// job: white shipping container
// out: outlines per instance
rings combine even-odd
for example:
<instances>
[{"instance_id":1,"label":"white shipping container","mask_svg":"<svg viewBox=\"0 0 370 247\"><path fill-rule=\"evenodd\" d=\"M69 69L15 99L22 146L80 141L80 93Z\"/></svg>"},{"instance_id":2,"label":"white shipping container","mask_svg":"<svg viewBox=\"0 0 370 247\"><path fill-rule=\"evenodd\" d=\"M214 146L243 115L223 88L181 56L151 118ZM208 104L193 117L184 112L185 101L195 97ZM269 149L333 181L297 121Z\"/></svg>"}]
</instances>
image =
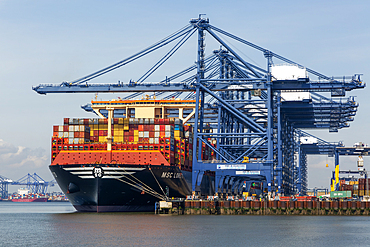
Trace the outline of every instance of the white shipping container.
<instances>
[{"instance_id":1,"label":"white shipping container","mask_svg":"<svg viewBox=\"0 0 370 247\"><path fill-rule=\"evenodd\" d=\"M311 99L311 93L309 92L281 92L281 96L284 102L285 101L301 101L307 99Z\"/></svg>"},{"instance_id":2,"label":"white shipping container","mask_svg":"<svg viewBox=\"0 0 370 247\"><path fill-rule=\"evenodd\" d=\"M158 206L162 209L163 208L172 208L172 202L160 201L160 205Z\"/></svg>"},{"instance_id":3,"label":"white shipping container","mask_svg":"<svg viewBox=\"0 0 370 247\"><path fill-rule=\"evenodd\" d=\"M58 130L59 132L63 132L64 130L64 126L58 126Z\"/></svg>"},{"instance_id":4,"label":"white shipping container","mask_svg":"<svg viewBox=\"0 0 370 247\"><path fill-rule=\"evenodd\" d=\"M149 131L144 131L143 134L144 132L144 136L142 137L146 138L149 138Z\"/></svg>"},{"instance_id":5,"label":"white shipping container","mask_svg":"<svg viewBox=\"0 0 370 247\"><path fill-rule=\"evenodd\" d=\"M74 132L69 132L68 136L71 138L74 138Z\"/></svg>"},{"instance_id":6,"label":"white shipping container","mask_svg":"<svg viewBox=\"0 0 370 247\"><path fill-rule=\"evenodd\" d=\"M64 132L58 132L58 137L64 137Z\"/></svg>"},{"instance_id":7,"label":"white shipping container","mask_svg":"<svg viewBox=\"0 0 370 247\"><path fill-rule=\"evenodd\" d=\"M64 138L68 138L69 136L69 132L64 132L63 136Z\"/></svg>"},{"instance_id":8,"label":"white shipping container","mask_svg":"<svg viewBox=\"0 0 370 247\"><path fill-rule=\"evenodd\" d=\"M308 75L306 69L297 65L285 64L281 65L277 65L271 66L271 73L273 77L272 80L294 80L308 78Z\"/></svg>"},{"instance_id":9,"label":"white shipping container","mask_svg":"<svg viewBox=\"0 0 370 247\"><path fill-rule=\"evenodd\" d=\"M144 132L143 131L139 131L139 137L142 138L144 137Z\"/></svg>"},{"instance_id":10,"label":"white shipping container","mask_svg":"<svg viewBox=\"0 0 370 247\"><path fill-rule=\"evenodd\" d=\"M69 128L69 132L73 132L74 130L74 126L70 125Z\"/></svg>"},{"instance_id":11,"label":"white shipping container","mask_svg":"<svg viewBox=\"0 0 370 247\"><path fill-rule=\"evenodd\" d=\"M74 131L77 132L79 131L79 125L75 125L74 127Z\"/></svg>"},{"instance_id":12,"label":"white shipping container","mask_svg":"<svg viewBox=\"0 0 370 247\"><path fill-rule=\"evenodd\" d=\"M149 138L149 144L154 144L154 138Z\"/></svg>"},{"instance_id":13,"label":"white shipping container","mask_svg":"<svg viewBox=\"0 0 370 247\"><path fill-rule=\"evenodd\" d=\"M166 125L165 128L166 133L167 131L171 131L171 125Z\"/></svg>"},{"instance_id":14,"label":"white shipping container","mask_svg":"<svg viewBox=\"0 0 370 247\"><path fill-rule=\"evenodd\" d=\"M159 144L159 138L154 138L154 144Z\"/></svg>"},{"instance_id":15,"label":"white shipping container","mask_svg":"<svg viewBox=\"0 0 370 247\"><path fill-rule=\"evenodd\" d=\"M171 137L171 132L170 131L166 131L165 134L166 139L167 138Z\"/></svg>"},{"instance_id":16,"label":"white shipping container","mask_svg":"<svg viewBox=\"0 0 370 247\"><path fill-rule=\"evenodd\" d=\"M154 137L158 138L159 136L160 138L160 132L154 132Z\"/></svg>"},{"instance_id":17,"label":"white shipping container","mask_svg":"<svg viewBox=\"0 0 370 247\"><path fill-rule=\"evenodd\" d=\"M80 132L84 132L85 130L85 126L83 125L79 125L79 130Z\"/></svg>"},{"instance_id":18,"label":"white shipping container","mask_svg":"<svg viewBox=\"0 0 370 247\"><path fill-rule=\"evenodd\" d=\"M154 129L155 129L156 132L159 132L160 130L160 125L155 125Z\"/></svg>"},{"instance_id":19,"label":"white shipping container","mask_svg":"<svg viewBox=\"0 0 370 247\"><path fill-rule=\"evenodd\" d=\"M317 143L317 138L311 137L300 137L300 140L301 144L313 144Z\"/></svg>"}]
</instances>

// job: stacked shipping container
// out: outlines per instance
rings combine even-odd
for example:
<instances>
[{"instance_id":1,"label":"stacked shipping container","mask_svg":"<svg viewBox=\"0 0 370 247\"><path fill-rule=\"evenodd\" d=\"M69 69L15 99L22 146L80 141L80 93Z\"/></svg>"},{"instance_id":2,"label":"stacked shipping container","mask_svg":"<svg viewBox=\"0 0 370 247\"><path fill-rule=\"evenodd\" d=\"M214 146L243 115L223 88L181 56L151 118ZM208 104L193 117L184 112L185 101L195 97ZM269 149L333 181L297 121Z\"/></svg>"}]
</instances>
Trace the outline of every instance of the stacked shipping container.
<instances>
[{"instance_id":1,"label":"stacked shipping container","mask_svg":"<svg viewBox=\"0 0 370 247\"><path fill-rule=\"evenodd\" d=\"M362 196L367 195L367 192L366 181L364 178L360 178L356 181L352 180L348 181L344 180L340 180L339 189L341 191L351 191L353 196L354 195ZM370 181L368 178L368 188L370 191Z\"/></svg>"},{"instance_id":2,"label":"stacked shipping container","mask_svg":"<svg viewBox=\"0 0 370 247\"><path fill-rule=\"evenodd\" d=\"M172 165L178 166L183 170L192 171L193 139L193 129L191 125L187 125L183 126L182 120L173 118L165 119L133 118L114 118L112 121L112 135L113 139L112 146L112 150L147 150L160 151L167 161ZM52 159L53 161L61 150L79 151L84 150L107 150L108 123L108 119L74 119L64 118L64 125L53 126L52 151ZM202 159L211 159L211 152L209 147L204 145Z\"/></svg>"}]
</instances>

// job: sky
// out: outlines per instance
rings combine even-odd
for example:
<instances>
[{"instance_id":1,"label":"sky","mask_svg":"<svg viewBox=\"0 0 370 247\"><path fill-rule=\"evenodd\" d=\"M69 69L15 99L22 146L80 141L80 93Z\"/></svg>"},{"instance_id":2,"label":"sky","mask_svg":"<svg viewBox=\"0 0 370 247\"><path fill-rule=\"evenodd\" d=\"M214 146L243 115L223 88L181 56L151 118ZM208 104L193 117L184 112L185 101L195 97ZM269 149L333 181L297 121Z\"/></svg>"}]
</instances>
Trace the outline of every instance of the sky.
<instances>
[{"instance_id":1,"label":"sky","mask_svg":"<svg viewBox=\"0 0 370 247\"><path fill-rule=\"evenodd\" d=\"M29 173L36 173L46 180L53 180L48 168L50 161L50 145L53 125L61 125L64 117L79 118L96 117L82 110L80 106L90 102L94 95L90 94L57 94L39 95L31 88L40 84L58 84L64 81L72 81L119 61L151 45L188 24L191 18L197 18L199 14L206 14L211 25L215 26L303 65L328 76L348 76L360 72L365 83L369 77L368 73L370 52L370 18L367 12L370 8L370 2L366 1L220 1L216 0L210 1L126 1L66 0L60 1L38 0L0 0L0 175L16 180ZM327 141L343 141L346 146L350 146L359 141L370 144L369 118L370 100L365 89L348 92L346 96L356 96L356 100L360 105L356 116L350 127L333 134L325 130L307 131ZM321 156L308 156L309 187L329 187L331 173L334 167L334 159ZM119 80L125 82L138 78L150 68L156 58L150 57L136 62L132 65L119 69L93 81L100 83L115 83ZM169 64L150 79L156 81L192 65L196 59L196 40L193 39ZM252 61L265 65L263 55L243 46L235 48ZM340 157L341 169L350 169L355 170L357 157ZM206 48L206 53L219 48L217 44L210 42ZM99 98L106 99L116 98L120 95L99 94ZM370 161L365 157L365 169ZM327 162L330 168L324 167ZM207 42L210 36L206 36Z\"/></svg>"}]
</instances>

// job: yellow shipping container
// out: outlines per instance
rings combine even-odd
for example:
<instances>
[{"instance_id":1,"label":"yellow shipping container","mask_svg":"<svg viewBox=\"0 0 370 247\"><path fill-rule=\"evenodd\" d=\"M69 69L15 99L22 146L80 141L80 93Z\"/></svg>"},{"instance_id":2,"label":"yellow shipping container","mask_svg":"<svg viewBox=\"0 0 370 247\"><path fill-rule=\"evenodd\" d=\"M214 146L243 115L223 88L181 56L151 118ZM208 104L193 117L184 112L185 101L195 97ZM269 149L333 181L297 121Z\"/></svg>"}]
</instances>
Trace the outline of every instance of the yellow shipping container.
<instances>
[{"instance_id":1,"label":"yellow shipping container","mask_svg":"<svg viewBox=\"0 0 370 247\"><path fill-rule=\"evenodd\" d=\"M114 136L114 142L121 142L119 143L123 142L123 136Z\"/></svg>"},{"instance_id":2,"label":"yellow shipping container","mask_svg":"<svg viewBox=\"0 0 370 247\"><path fill-rule=\"evenodd\" d=\"M114 125L114 130L119 130L123 131L123 125Z\"/></svg>"},{"instance_id":3,"label":"yellow shipping container","mask_svg":"<svg viewBox=\"0 0 370 247\"><path fill-rule=\"evenodd\" d=\"M174 137L176 138L180 138L180 130L175 130L174 133Z\"/></svg>"},{"instance_id":4,"label":"yellow shipping container","mask_svg":"<svg viewBox=\"0 0 370 247\"><path fill-rule=\"evenodd\" d=\"M138 142L139 137L138 136L134 136L134 142Z\"/></svg>"},{"instance_id":5,"label":"yellow shipping container","mask_svg":"<svg viewBox=\"0 0 370 247\"><path fill-rule=\"evenodd\" d=\"M106 136L99 136L99 142L105 143L106 142L107 142Z\"/></svg>"},{"instance_id":6,"label":"yellow shipping container","mask_svg":"<svg viewBox=\"0 0 370 247\"><path fill-rule=\"evenodd\" d=\"M138 137L139 135L139 131L138 130L134 130L134 137Z\"/></svg>"},{"instance_id":7,"label":"yellow shipping container","mask_svg":"<svg viewBox=\"0 0 370 247\"><path fill-rule=\"evenodd\" d=\"M124 122L124 119L122 118L119 118L118 120L120 125L121 123L121 126Z\"/></svg>"},{"instance_id":8,"label":"yellow shipping container","mask_svg":"<svg viewBox=\"0 0 370 247\"><path fill-rule=\"evenodd\" d=\"M106 124L99 124L99 130L108 130L108 125Z\"/></svg>"},{"instance_id":9,"label":"yellow shipping container","mask_svg":"<svg viewBox=\"0 0 370 247\"><path fill-rule=\"evenodd\" d=\"M114 132L114 136L117 136L115 135L120 136L124 136L124 131L122 130L116 130L115 128Z\"/></svg>"}]
</instances>

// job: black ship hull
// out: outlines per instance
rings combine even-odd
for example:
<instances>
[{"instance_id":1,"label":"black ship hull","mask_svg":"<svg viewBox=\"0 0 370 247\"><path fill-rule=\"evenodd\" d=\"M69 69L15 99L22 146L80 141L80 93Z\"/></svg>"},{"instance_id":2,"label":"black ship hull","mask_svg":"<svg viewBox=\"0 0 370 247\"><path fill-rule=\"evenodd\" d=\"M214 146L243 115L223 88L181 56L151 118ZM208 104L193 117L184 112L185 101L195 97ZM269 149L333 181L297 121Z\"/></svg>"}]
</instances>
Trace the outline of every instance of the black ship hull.
<instances>
[{"instance_id":1,"label":"black ship hull","mask_svg":"<svg viewBox=\"0 0 370 247\"><path fill-rule=\"evenodd\" d=\"M66 195L76 210L86 212L132 212L136 211L143 212L154 211L155 202L162 200L166 197L184 198L191 193L191 172L183 171L176 167L170 166L126 165L103 165L77 164L75 165L53 165L49 166L50 169L61 189Z\"/></svg>"}]
</instances>

